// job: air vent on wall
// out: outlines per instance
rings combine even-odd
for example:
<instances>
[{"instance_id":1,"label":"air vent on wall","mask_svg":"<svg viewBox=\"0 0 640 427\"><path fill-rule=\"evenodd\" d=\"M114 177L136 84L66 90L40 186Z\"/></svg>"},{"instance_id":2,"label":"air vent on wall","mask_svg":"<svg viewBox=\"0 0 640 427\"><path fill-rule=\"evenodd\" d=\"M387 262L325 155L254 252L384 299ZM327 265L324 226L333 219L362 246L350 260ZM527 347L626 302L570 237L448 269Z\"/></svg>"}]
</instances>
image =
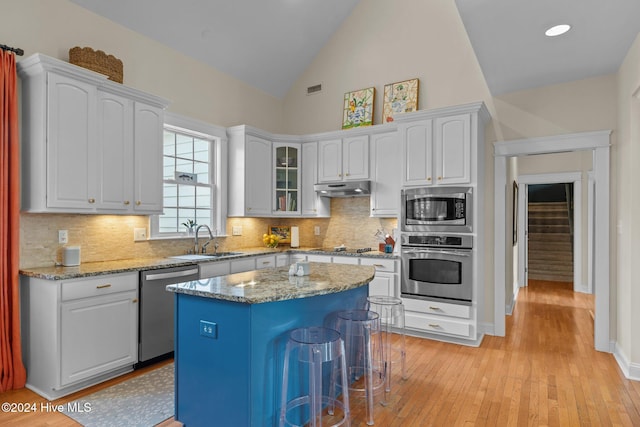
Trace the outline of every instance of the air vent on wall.
<instances>
[{"instance_id":1,"label":"air vent on wall","mask_svg":"<svg viewBox=\"0 0 640 427\"><path fill-rule=\"evenodd\" d=\"M307 95L315 94L321 92L322 90L322 85L320 84L316 84L318 85L314 85L307 88Z\"/></svg>"}]
</instances>

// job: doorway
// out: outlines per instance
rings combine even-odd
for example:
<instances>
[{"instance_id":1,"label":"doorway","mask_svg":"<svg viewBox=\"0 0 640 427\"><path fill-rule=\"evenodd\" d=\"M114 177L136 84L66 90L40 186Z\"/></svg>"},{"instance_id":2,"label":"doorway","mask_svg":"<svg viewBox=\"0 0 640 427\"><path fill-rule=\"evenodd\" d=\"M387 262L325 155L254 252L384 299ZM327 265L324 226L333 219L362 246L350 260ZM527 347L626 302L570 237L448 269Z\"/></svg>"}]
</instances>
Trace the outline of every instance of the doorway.
<instances>
[{"instance_id":1,"label":"doorway","mask_svg":"<svg viewBox=\"0 0 640 427\"><path fill-rule=\"evenodd\" d=\"M530 271L533 267L533 279L554 280L572 282L574 291L592 294L591 277L583 272L585 264L589 272L591 268L591 259L585 256L584 245L590 246L593 239L593 229L583 227L585 216L590 217L592 212L583 206L583 179L587 179L582 172L519 175L518 180L520 188L518 205L525 207L518 215L519 242L517 265L518 287L527 286ZM564 218L555 211L552 221L540 219L536 221L530 214L531 205L541 202L545 204L551 202L552 209L564 212ZM535 270L535 259L530 261L530 255L537 250L545 250L547 245L551 250L540 254L543 264L546 259L546 268L552 272L551 276ZM533 231L529 229L531 222L535 223ZM585 206L592 205L588 200ZM562 266L571 267L563 270ZM536 235L536 231L544 233ZM570 235L563 235L568 231Z\"/></svg>"},{"instance_id":2,"label":"doorway","mask_svg":"<svg viewBox=\"0 0 640 427\"><path fill-rule=\"evenodd\" d=\"M506 309L507 271L506 267L507 249L511 247L512 240L507 228L507 178L508 174L507 159L512 157L589 150L592 154L592 173L594 202L593 215L593 245L589 255L593 264L593 278L595 297L594 341L596 350L607 352L611 352L609 336L610 312L609 306L610 294L610 255L609 251L610 205L609 195L610 177L610 138L611 131L607 130L503 142L494 143L494 322L494 334L503 337L506 333Z\"/></svg>"}]
</instances>

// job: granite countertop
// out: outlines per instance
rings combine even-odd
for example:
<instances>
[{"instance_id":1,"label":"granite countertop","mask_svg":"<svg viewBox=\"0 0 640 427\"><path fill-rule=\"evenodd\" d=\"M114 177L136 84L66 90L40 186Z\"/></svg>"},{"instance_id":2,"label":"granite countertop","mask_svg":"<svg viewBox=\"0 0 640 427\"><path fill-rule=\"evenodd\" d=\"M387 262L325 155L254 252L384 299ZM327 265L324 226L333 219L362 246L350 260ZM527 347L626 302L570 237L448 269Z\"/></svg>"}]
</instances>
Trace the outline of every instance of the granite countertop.
<instances>
[{"instance_id":1,"label":"granite countertop","mask_svg":"<svg viewBox=\"0 0 640 427\"><path fill-rule=\"evenodd\" d=\"M289 267L259 270L193 281L167 286L167 290L177 293L250 304L273 302L336 293L359 287L368 283L375 277L375 268L371 266L363 266L339 264L318 263L310 262L310 274L306 276L288 276Z\"/></svg>"},{"instance_id":2,"label":"granite countertop","mask_svg":"<svg viewBox=\"0 0 640 427\"><path fill-rule=\"evenodd\" d=\"M220 262L260 255L270 255L298 253L305 254L318 254L330 256L342 256L365 257L398 259L398 254L389 254L376 251L361 253L339 252L340 251L330 252L313 248L297 248L293 249L287 248L268 249L263 247L239 249L236 254L212 259L190 260L164 257L160 258L148 258L94 262L87 262L75 267L53 266L20 269L19 273L24 276L39 278L49 280L63 280L86 277L149 270L182 266L195 265L201 262Z\"/></svg>"}]
</instances>

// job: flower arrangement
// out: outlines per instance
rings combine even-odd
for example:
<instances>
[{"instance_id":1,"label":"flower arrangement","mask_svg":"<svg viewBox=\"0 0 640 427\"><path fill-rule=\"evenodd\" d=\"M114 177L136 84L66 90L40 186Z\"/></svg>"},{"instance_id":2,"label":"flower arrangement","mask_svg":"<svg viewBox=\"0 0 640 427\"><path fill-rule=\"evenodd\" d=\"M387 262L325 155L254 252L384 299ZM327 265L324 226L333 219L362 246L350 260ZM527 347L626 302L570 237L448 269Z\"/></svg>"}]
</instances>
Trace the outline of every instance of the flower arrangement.
<instances>
[{"instance_id":1,"label":"flower arrangement","mask_svg":"<svg viewBox=\"0 0 640 427\"><path fill-rule=\"evenodd\" d=\"M189 235L193 234L195 229L197 226L197 225L196 221L189 219L187 219L185 223L184 221L181 225L185 226Z\"/></svg>"},{"instance_id":2,"label":"flower arrangement","mask_svg":"<svg viewBox=\"0 0 640 427\"><path fill-rule=\"evenodd\" d=\"M266 246L270 248L274 248L278 246L279 240L280 240L278 236L274 234L265 234L267 233L263 234L263 242Z\"/></svg>"}]
</instances>

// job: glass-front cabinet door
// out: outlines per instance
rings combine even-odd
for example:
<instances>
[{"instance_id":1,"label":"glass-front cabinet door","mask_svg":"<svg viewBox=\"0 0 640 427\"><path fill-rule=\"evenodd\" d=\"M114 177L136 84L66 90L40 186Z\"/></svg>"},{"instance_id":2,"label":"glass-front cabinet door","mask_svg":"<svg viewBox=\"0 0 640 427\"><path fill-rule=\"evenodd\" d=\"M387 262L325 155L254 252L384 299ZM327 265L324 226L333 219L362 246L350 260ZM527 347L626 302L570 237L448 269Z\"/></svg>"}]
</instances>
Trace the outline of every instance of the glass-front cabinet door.
<instances>
[{"instance_id":1,"label":"glass-front cabinet door","mask_svg":"<svg viewBox=\"0 0 640 427\"><path fill-rule=\"evenodd\" d=\"M274 214L300 214L300 153L301 145L297 143L279 143L275 142L273 146L274 152L273 161L275 162L274 169Z\"/></svg>"}]
</instances>

